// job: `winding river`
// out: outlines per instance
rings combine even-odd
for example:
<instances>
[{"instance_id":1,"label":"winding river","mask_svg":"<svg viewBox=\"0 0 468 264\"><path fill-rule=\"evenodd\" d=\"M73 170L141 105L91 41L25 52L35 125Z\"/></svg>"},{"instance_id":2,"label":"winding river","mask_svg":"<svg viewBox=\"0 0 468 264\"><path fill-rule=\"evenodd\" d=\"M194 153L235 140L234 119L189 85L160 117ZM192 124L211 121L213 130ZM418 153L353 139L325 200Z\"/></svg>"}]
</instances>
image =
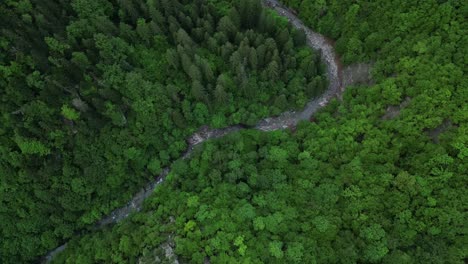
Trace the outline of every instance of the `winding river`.
<instances>
[{"instance_id":1,"label":"winding river","mask_svg":"<svg viewBox=\"0 0 468 264\"><path fill-rule=\"evenodd\" d=\"M336 55L332 44L327 38L320 34L313 31L305 26L292 11L285 7L276 0L263 0L264 5L274 10L281 16L287 18L292 25L306 33L308 46L320 52L322 61L327 67L326 75L329 81L329 85L326 91L319 97L311 100L301 112L295 112L291 111L285 112L278 116L262 119L254 127L249 127L242 125L235 125L221 129L211 129L205 126L188 138L188 147L182 156L183 159L188 158L192 152L195 146L207 140L212 139L219 138L231 133L244 129L255 129L263 131L273 131L287 128L295 125L300 121L307 120L319 109L324 106L334 97L340 97L344 89L342 85L342 72L339 59ZM95 229L98 229L109 224L116 223L127 217L130 213L139 211L142 207L143 202L165 178L170 173L170 167L163 169L161 174L139 192L124 206L115 210L96 224ZM43 259L43 263L47 263L51 261L54 256L66 248L66 243L49 252Z\"/></svg>"}]
</instances>

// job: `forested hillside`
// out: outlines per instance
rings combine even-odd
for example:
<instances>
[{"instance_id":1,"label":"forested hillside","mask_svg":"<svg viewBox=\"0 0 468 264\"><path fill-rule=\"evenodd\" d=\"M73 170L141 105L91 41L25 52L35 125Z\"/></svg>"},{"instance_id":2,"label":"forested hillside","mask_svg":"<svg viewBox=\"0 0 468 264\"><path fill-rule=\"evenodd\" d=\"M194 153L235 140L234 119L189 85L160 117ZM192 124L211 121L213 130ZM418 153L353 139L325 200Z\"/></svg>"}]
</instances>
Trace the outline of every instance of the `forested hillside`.
<instances>
[{"instance_id":1,"label":"forested hillside","mask_svg":"<svg viewBox=\"0 0 468 264\"><path fill-rule=\"evenodd\" d=\"M285 110L303 107L307 100L323 91L327 83L317 54L305 46L305 33L294 30L284 21L263 9L259 1L139 1L75 0L71 1L7 0L0 3L0 77L1 93L0 202L1 263L16 263L34 260L72 236L76 230L91 226L105 214L125 202L146 182L153 178L185 149L187 136L203 124L218 127L241 123L254 124L259 118L278 114Z\"/></svg>"},{"instance_id":2,"label":"forested hillside","mask_svg":"<svg viewBox=\"0 0 468 264\"><path fill-rule=\"evenodd\" d=\"M345 64L359 62L372 63L374 85L347 87L342 101L334 100L307 122L300 123L296 129L268 133L248 130L199 145L189 159L174 161L170 174L149 199L142 211L113 226L80 236L79 231L89 228L105 213L125 202L136 189L178 158L186 145L185 138L203 124L220 127L238 123L253 124L260 118L303 106L307 100L324 90L326 82L318 55L305 46L305 36L255 0L229 1L201 0L195 1L137 0L8 1L0 5L1 35L0 39L1 109L0 209L1 263L31 262L73 236L65 250L54 259L53 263L171 263L177 258L180 263L407 263L465 263L468 258L468 197L466 193L468 164L468 24L468 3L459 0L385 1L284 0L310 28L330 37Z\"/></svg>"},{"instance_id":3,"label":"forested hillside","mask_svg":"<svg viewBox=\"0 0 468 264\"><path fill-rule=\"evenodd\" d=\"M57 263L133 262L148 263L163 260L168 248L173 247L175 255L181 262L202 263L208 259L213 263L465 263L468 253L466 227L468 198L464 189L467 185L468 157L467 105L468 95L466 74L467 46L466 4L461 1L424 1L419 3L394 1L341 2L331 1L285 1L312 27L337 40L335 44L345 63L374 61L374 87L348 87L342 102L334 102L314 118L314 123L302 123L296 131L265 133L247 131L203 145L190 161L177 161L168 179L156 191L146 206L145 211L111 228L72 241L65 252L56 259Z\"/></svg>"}]
</instances>

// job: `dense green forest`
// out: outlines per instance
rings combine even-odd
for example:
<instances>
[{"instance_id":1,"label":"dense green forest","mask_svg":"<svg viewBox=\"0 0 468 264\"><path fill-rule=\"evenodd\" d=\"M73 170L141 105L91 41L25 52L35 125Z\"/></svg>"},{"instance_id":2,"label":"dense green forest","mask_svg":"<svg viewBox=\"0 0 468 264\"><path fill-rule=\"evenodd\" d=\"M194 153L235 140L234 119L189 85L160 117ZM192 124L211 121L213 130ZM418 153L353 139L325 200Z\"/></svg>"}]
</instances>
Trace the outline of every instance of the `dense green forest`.
<instances>
[{"instance_id":1,"label":"dense green forest","mask_svg":"<svg viewBox=\"0 0 468 264\"><path fill-rule=\"evenodd\" d=\"M177 160L170 176L156 191L147 203L144 211L113 227L71 241L67 250L56 259L56 263L151 263L164 260L166 248L171 244L179 261L201 263L208 259L213 263L464 263L468 256L467 220L468 198L466 194L468 163L468 82L466 76L467 54L467 3L462 1L315 1L286 1L308 25L336 40L336 47L345 63L374 61L373 77L376 84L371 87L348 87L342 102L334 101L317 115L313 123L301 123L296 131L264 133L256 131L248 131L203 144L189 161ZM389 116L388 109L403 108Z\"/></svg>"},{"instance_id":2,"label":"dense green forest","mask_svg":"<svg viewBox=\"0 0 468 264\"><path fill-rule=\"evenodd\" d=\"M185 138L202 125L222 127L232 124L253 124L260 118L303 107L308 99L322 93L327 83L318 55L305 45L305 33L293 29L285 20L262 8L260 1L189 1L75 0L71 1L10 0L0 3L0 83L1 87L0 164L0 250L2 263L15 263L34 260L72 236L74 232L91 226L105 214L124 203L145 183L152 179L186 148Z\"/></svg>"},{"instance_id":3,"label":"dense green forest","mask_svg":"<svg viewBox=\"0 0 468 264\"><path fill-rule=\"evenodd\" d=\"M462 186L466 185L464 155L449 156L441 146L430 144L428 138L410 148L391 139L390 132L362 121L356 123L355 119L361 115L361 111L348 111L336 104L317 116L317 123L303 123L294 134L287 132L264 133L252 131L231 135L224 139L204 144L189 161L177 160L170 175L149 200L145 211L110 229L86 236L69 244L65 254L59 255L54 263L138 263L158 263L155 259L165 255L159 245L172 240L180 263L202 263L207 256L212 263L427 263L462 263L466 248L466 239L462 238L467 213L463 211L466 194ZM400 155L415 151L421 155L400 162ZM341 112L340 119L331 117L337 112ZM369 118L378 116L368 112Z\"/></svg>"},{"instance_id":4,"label":"dense green forest","mask_svg":"<svg viewBox=\"0 0 468 264\"><path fill-rule=\"evenodd\" d=\"M468 197L466 193L468 164L468 24L468 4L462 0L386 1L284 0L309 27L335 40L335 46L344 63L373 62L374 85L370 87L348 87L341 101L333 101L314 117L314 121L300 123L296 130L265 133L249 130L200 145L190 159L174 161L172 172L148 200L143 211L111 227L81 236L74 236L75 232L88 228L106 213L127 201L136 190L179 156L186 145L185 138L204 123L217 128L237 123L253 124L260 118L303 106L308 99L319 94L327 86L318 54L305 47L305 36L256 1L82 0L70 1L8 0L0 4L0 82L1 86L0 165L0 259L2 263L30 262L72 237L66 250L55 258L54 263L149 263L171 261L163 258L169 245L182 263L275 263L465 263L468 257ZM396 114L387 115L391 107L400 108Z\"/></svg>"}]
</instances>

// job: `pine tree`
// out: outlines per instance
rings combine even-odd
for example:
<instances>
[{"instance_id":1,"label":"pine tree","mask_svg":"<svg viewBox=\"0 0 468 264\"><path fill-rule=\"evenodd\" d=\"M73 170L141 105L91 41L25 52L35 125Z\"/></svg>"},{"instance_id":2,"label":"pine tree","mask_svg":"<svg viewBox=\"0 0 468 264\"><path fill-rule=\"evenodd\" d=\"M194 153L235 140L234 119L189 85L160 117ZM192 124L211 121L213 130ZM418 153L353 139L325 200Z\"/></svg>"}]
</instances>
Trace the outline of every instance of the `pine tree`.
<instances>
[{"instance_id":1,"label":"pine tree","mask_svg":"<svg viewBox=\"0 0 468 264\"><path fill-rule=\"evenodd\" d=\"M258 68L261 69L265 67L266 63L266 54L267 50L265 45L261 44L263 45L258 46L258 48L256 49L258 61Z\"/></svg>"},{"instance_id":2,"label":"pine tree","mask_svg":"<svg viewBox=\"0 0 468 264\"><path fill-rule=\"evenodd\" d=\"M178 69L180 65L179 60L179 56L175 50L173 49L168 49L166 52L166 59L168 64L173 67L177 70Z\"/></svg>"},{"instance_id":3,"label":"pine tree","mask_svg":"<svg viewBox=\"0 0 468 264\"><path fill-rule=\"evenodd\" d=\"M198 101L202 102L206 101L207 97L206 94L205 89L202 84L198 81L194 81L193 83L192 81L191 95Z\"/></svg>"},{"instance_id":4,"label":"pine tree","mask_svg":"<svg viewBox=\"0 0 468 264\"><path fill-rule=\"evenodd\" d=\"M226 93L224 88L221 84L217 84L214 92L215 102L218 105L222 105L226 103L227 103L228 98L228 94Z\"/></svg>"},{"instance_id":5,"label":"pine tree","mask_svg":"<svg viewBox=\"0 0 468 264\"><path fill-rule=\"evenodd\" d=\"M301 46L305 45L307 41L307 37L304 30L294 29L292 33L292 36L294 43L295 46Z\"/></svg>"},{"instance_id":6,"label":"pine tree","mask_svg":"<svg viewBox=\"0 0 468 264\"><path fill-rule=\"evenodd\" d=\"M163 25L165 23L165 19L161 12L158 8L158 4L156 0L147 0L148 11L152 21L159 25Z\"/></svg>"},{"instance_id":7,"label":"pine tree","mask_svg":"<svg viewBox=\"0 0 468 264\"><path fill-rule=\"evenodd\" d=\"M210 35L214 34L215 30L215 23L213 19L209 14L203 21L203 27L204 31Z\"/></svg>"},{"instance_id":8,"label":"pine tree","mask_svg":"<svg viewBox=\"0 0 468 264\"><path fill-rule=\"evenodd\" d=\"M157 35L163 35L164 33L160 26L158 26L158 24L154 21L150 21L148 24L148 26L150 30L152 36Z\"/></svg>"},{"instance_id":9,"label":"pine tree","mask_svg":"<svg viewBox=\"0 0 468 264\"><path fill-rule=\"evenodd\" d=\"M189 71L189 75L193 83L194 82L202 82L202 74L199 68L196 64L192 64L190 67Z\"/></svg>"},{"instance_id":10,"label":"pine tree","mask_svg":"<svg viewBox=\"0 0 468 264\"><path fill-rule=\"evenodd\" d=\"M184 29L180 28L177 32L176 37L177 44L179 44L183 46L184 47L190 47L195 44L193 42L193 41L186 31Z\"/></svg>"},{"instance_id":11,"label":"pine tree","mask_svg":"<svg viewBox=\"0 0 468 264\"><path fill-rule=\"evenodd\" d=\"M280 32L277 33L276 38L276 43L281 47L283 47L290 38L288 29L287 28L283 28Z\"/></svg>"},{"instance_id":12,"label":"pine tree","mask_svg":"<svg viewBox=\"0 0 468 264\"><path fill-rule=\"evenodd\" d=\"M217 30L222 32L225 33L229 40L232 41L234 40L237 30L235 26L231 20L228 16L225 16L221 18L218 24Z\"/></svg>"},{"instance_id":13,"label":"pine tree","mask_svg":"<svg viewBox=\"0 0 468 264\"><path fill-rule=\"evenodd\" d=\"M288 100L287 100L285 95L283 94L281 95L275 99L275 101L274 105L280 109L281 110L286 109L288 106Z\"/></svg>"},{"instance_id":14,"label":"pine tree","mask_svg":"<svg viewBox=\"0 0 468 264\"><path fill-rule=\"evenodd\" d=\"M241 25L241 22L239 13L237 9L233 7L229 10L228 14L228 18L229 17L233 24L236 28L236 29L240 29Z\"/></svg>"},{"instance_id":15,"label":"pine tree","mask_svg":"<svg viewBox=\"0 0 468 264\"><path fill-rule=\"evenodd\" d=\"M172 113L172 120L177 127L181 128L185 128L187 122L182 114L178 110L174 110Z\"/></svg>"},{"instance_id":16,"label":"pine tree","mask_svg":"<svg viewBox=\"0 0 468 264\"><path fill-rule=\"evenodd\" d=\"M221 48L221 55L224 60L229 60L233 53L235 49L235 48L230 42L226 42Z\"/></svg>"},{"instance_id":17,"label":"pine tree","mask_svg":"<svg viewBox=\"0 0 468 264\"><path fill-rule=\"evenodd\" d=\"M270 81L274 81L278 80L279 76L279 67L276 61L273 60L268 66L266 70L267 71L267 75Z\"/></svg>"},{"instance_id":18,"label":"pine tree","mask_svg":"<svg viewBox=\"0 0 468 264\"><path fill-rule=\"evenodd\" d=\"M258 59L256 49L252 47L251 49L250 47L249 58L249 62L250 66L253 71L257 71L258 67Z\"/></svg>"},{"instance_id":19,"label":"pine tree","mask_svg":"<svg viewBox=\"0 0 468 264\"><path fill-rule=\"evenodd\" d=\"M180 89L178 86L172 84L168 84L166 87L166 92L167 94L174 102L179 103L180 103L179 93Z\"/></svg>"},{"instance_id":20,"label":"pine tree","mask_svg":"<svg viewBox=\"0 0 468 264\"><path fill-rule=\"evenodd\" d=\"M138 12L133 3L132 0L118 0L118 2L120 6L120 12L121 10L123 17L121 17L125 20L127 20L133 24L136 22L139 16Z\"/></svg>"},{"instance_id":21,"label":"pine tree","mask_svg":"<svg viewBox=\"0 0 468 264\"><path fill-rule=\"evenodd\" d=\"M181 64L183 69L186 74L190 76L190 69L193 63L189 56L184 52L186 52L183 48L179 48L180 46L178 48L178 52L181 58Z\"/></svg>"},{"instance_id":22,"label":"pine tree","mask_svg":"<svg viewBox=\"0 0 468 264\"><path fill-rule=\"evenodd\" d=\"M152 35L148 26L145 20L146 19L140 18L137 21L137 26L136 30L141 40L143 40L144 43L148 45L150 42L151 35Z\"/></svg>"},{"instance_id":23,"label":"pine tree","mask_svg":"<svg viewBox=\"0 0 468 264\"><path fill-rule=\"evenodd\" d=\"M250 51L249 40L246 38L245 37L241 43L240 43L238 51L239 51L240 57L242 61L242 62L247 61L245 60L249 57Z\"/></svg>"},{"instance_id":24,"label":"pine tree","mask_svg":"<svg viewBox=\"0 0 468 264\"><path fill-rule=\"evenodd\" d=\"M307 66L303 69L307 78L312 78L316 76L317 76L317 68L315 63L314 60L309 60L305 65Z\"/></svg>"},{"instance_id":25,"label":"pine tree","mask_svg":"<svg viewBox=\"0 0 468 264\"><path fill-rule=\"evenodd\" d=\"M207 60L203 59L201 62L201 66L204 77L206 81L206 83L212 83L214 80L214 75L213 70L212 70L210 65Z\"/></svg>"},{"instance_id":26,"label":"pine tree","mask_svg":"<svg viewBox=\"0 0 468 264\"><path fill-rule=\"evenodd\" d=\"M202 43L205 39L205 34L204 30L200 27L196 28L194 28L191 33L192 37L193 40L198 43ZM209 47L210 51L213 51L216 50L211 47ZM210 46L210 44L207 45Z\"/></svg>"},{"instance_id":27,"label":"pine tree","mask_svg":"<svg viewBox=\"0 0 468 264\"><path fill-rule=\"evenodd\" d=\"M175 2L177 1L171 0L160 0L161 4L160 5L164 11L164 16L167 17L174 14L175 12ZM157 6L159 6L158 4Z\"/></svg>"},{"instance_id":28,"label":"pine tree","mask_svg":"<svg viewBox=\"0 0 468 264\"><path fill-rule=\"evenodd\" d=\"M94 22L92 22L93 26L97 29L98 32L101 32L110 35L117 35L118 31L118 29L114 24L108 17L104 16L100 16L90 19Z\"/></svg>"},{"instance_id":29,"label":"pine tree","mask_svg":"<svg viewBox=\"0 0 468 264\"><path fill-rule=\"evenodd\" d=\"M277 27L276 22L273 16L270 15L264 10L263 9L259 15L258 28L260 32L266 33L269 35L274 35L277 30Z\"/></svg>"},{"instance_id":30,"label":"pine tree","mask_svg":"<svg viewBox=\"0 0 468 264\"><path fill-rule=\"evenodd\" d=\"M178 19L182 26L189 31L194 27L192 20L189 16L187 16L182 12L180 11L178 14Z\"/></svg>"},{"instance_id":31,"label":"pine tree","mask_svg":"<svg viewBox=\"0 0 468 264\"><path fill-rule=\"evenodd\" d=\"M237 4L236 8L237 8L238 12L240 15L241 24L243 28L247 29L256 27L258 22L259 16L262 10L262 7L260 1L256 0L240 0Z\"/></svg>"}]
</instances>

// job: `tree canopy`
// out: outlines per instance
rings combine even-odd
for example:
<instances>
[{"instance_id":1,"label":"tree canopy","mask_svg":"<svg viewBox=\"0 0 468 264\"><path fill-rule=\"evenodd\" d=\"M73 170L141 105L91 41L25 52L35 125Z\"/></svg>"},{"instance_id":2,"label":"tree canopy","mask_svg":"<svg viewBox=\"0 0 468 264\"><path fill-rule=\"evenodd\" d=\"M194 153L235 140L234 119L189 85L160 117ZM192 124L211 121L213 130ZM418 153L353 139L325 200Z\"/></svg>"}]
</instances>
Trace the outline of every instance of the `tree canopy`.
<instances>
[{"instance_id":1,"label":"tree canopy","mask_svg":"<svg viewBox=\"0 0 468 264\"><path fill-rule=\"evenodd\" d=\"M180 155L187 145L185 139L202 125L221 127L239 123L253 124L261 118L303 106L308 97L305 86L313 84L318 94L326 88L326 82L314 84L314 77L323 75L323 67L316 62L320 71L312 73L303 64L316 56L314 51L288 36L300 34L283 20L276 18L257 1L181 1L153 0L147 1L81 0L65 1L13 0L0 2L0 84L1 88L0 163L0 199L2 206L0 213L0 255L2 264L32 261L71 237L75 232L89 228L104 215L123 204L142 186ZM285 87L296 89L275 105L277 96L285 94Z\"/></svg>"},{"instance_id":2,"label":"tree canopy","mask_svg":"<svg viewBox=\"0 0 468 264\"><path fill-rule=\"evenodd\" d=\"M347 87L342 101L333 100L310 120L291 130L268 132L247 130L199 145L188 159L178 159L187 146L186 138L203 125L220 128L239 123L252 125L261 118L302 107L308 99L321 93L327 85L324 66L319 63L317 53L305 46L305 35L255 0L230 1L188 0L75 0L69 1L10 0L0 3L0 84L1 88L0 157L0 263L32 263L49 250L69 240L67 248L54 259L54 263L146 263L179 261L185 263L324 263L462 263L468 259L466 173L468 169L468 106L466 57L468 44L466 15L467 5L463 0L387 1L282 0L310 27L333 39L336 50L344 63L373 62L373 85ZM135 192L170 164L172 171L147 200L143 209L115 225L92 231L96 222L112 210L126 203Z\"/></svg>"}]
</instances>

